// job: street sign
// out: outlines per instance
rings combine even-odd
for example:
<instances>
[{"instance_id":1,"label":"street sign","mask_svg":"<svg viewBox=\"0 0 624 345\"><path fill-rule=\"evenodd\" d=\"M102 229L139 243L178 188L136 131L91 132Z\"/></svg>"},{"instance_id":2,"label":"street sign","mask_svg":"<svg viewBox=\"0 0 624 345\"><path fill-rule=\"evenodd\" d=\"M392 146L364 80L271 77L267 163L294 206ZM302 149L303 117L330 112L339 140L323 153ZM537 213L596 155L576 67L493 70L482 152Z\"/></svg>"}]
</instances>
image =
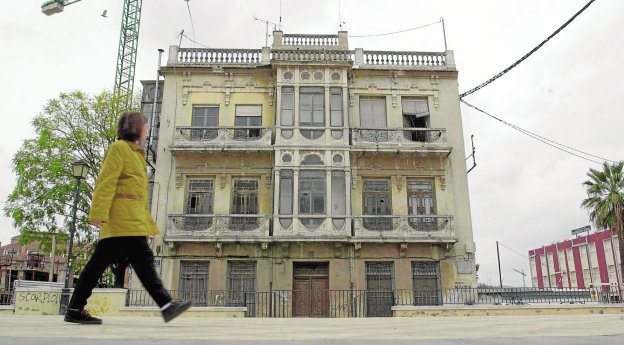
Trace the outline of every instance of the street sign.
<instances>
[{"instance_id":1,"label":"street sign","mask_svg":"<svg viewBox=\"0 0 624 345\"><path fill-rule=\"evenodd\" d=\"M579 233L588 232L592 229L591 228L589 225L583 227L571 230L571 234L574 235L578 235Z\"/></svg>"}]
</instances>

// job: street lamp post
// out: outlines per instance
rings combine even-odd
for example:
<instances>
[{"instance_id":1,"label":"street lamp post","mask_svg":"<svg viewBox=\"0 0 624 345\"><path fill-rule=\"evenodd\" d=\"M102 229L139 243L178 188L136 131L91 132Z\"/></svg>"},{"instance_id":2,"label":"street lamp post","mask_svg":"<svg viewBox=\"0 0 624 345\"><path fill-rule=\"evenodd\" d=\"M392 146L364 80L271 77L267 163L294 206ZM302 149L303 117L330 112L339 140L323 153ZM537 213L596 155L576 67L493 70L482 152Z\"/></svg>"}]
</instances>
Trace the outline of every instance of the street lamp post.
<instances>
[{"instance_id":1,"label":"street lamp post","mask_svg":"<svg viewBox=\"0 0 624 345\"><path fill-rule=\"evenodd\" d=\"M69 245L65 273L65 277L64 288L62 289L59 314L63 315L66 313L70 294L70 279L71 265L73 260L72 251L76 225L77 209L81 181L86 178L88 171L88 165L83 161L79 160L72 164L72 171L73 175L76 179L76 186L72 211L72 219L70 225L70 230Z\"/></svg>"}]
</instances>

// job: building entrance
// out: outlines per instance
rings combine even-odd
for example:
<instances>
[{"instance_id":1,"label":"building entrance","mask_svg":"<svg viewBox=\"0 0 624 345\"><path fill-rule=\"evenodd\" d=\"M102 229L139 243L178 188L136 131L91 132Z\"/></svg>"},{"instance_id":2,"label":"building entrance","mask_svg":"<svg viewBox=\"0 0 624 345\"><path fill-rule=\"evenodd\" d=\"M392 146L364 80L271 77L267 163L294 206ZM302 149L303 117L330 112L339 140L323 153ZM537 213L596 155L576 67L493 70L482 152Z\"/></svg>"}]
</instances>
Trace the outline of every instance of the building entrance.
<instances>
[{"instance_id":1,"label":"building entrance","mask_svg":"<svg viewBox=\"0 0 624 345\"><path fill-rule=\"evenodd\" d=\"M329 317L329 267L328 263L294 263L293 272L293 316L308 317Z\"/></svg>"}]
</instances>

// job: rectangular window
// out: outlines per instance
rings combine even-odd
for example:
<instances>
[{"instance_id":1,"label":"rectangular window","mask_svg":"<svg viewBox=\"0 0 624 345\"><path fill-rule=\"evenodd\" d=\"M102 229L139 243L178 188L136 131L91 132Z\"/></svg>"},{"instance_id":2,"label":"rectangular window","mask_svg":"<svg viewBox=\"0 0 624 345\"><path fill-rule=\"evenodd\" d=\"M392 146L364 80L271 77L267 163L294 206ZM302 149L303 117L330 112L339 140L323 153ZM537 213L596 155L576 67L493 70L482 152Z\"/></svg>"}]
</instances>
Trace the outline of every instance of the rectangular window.
<instances>
[{"instance_id":1,"label":"rectangular window","mask_svg":"<svg viewBox=\"0 0 624 345\"><path fill-rule=\"evenodd\" d=\"M208 306L210 302L208 286L209 278L209 261L190 261L182 260L180 264L179 298L184 300L193 301L194 306Z\"/></svg>"},{"instance_id":2,"label":"rectangular window","mask_svg":"<svg viewBox=\"0 0 624 345\"><path fill-rule=\"evenodd\" d=\"M219 107L217 106L193 106L192 113L192 119L191 126L199 128L191 130L191 139L197 140L204 139L211 140L216 138L218 134L217 128L205 128L208 127L218 127Z\"/></svg>"},{"instance_id":3,"label":"rectangular window","mask_svg":"<svg viewBox=\"0 0 624 345\"><path fill-rule=\"evenodd\" d=\"M391 205L391 201L390 180L386 179L369 179L364 180L363 191L363 214L369 216L386 216L392 214ZM363 224L366 229L375 230L393 230L393 219L390 217L365 217L363 220Z\"/></svg>"},{"instance_id":4,"label":"rectangular window","mask_svg":"<svg viewBox=\"0 0 624 345\"><path fill-rule=\"evenodd\" d=\"M425 99L408 99L402 99L402 110L404 126L406 128L427 128L430 126L429 121L430 114L428 105L428 101Z\"/></svg>"},{"instance_id":5,"label":"rectangular window","mask_svg":"<svg viewBox=\"0 0 624 345\"><path fill-rule=\"evenodd\" d=\"M411 216L423 216L436 215L435 200L435 185L433 179L415 179L407 181L408 213ZM434 231L438 230L438 219L435 217L410 217L408 219L410 227L418 231Z\"/></svg>"},{"instance_id":6,"label":"rectangular window","mask_svg":"<svg viewBox=\"0 0 624 345\"><path fill-rule=\"evenodd\" d=\"M186 214L212 214L214 202L213 193L213 179L190 179L188 183L188 192L186 208Z\"/></svg>"},{"instance_id":7,"label":"rectangular window","mask_svg":"<svg viewBox=\"0 0 624 345\"><path fill-rule=\"evenodd\" d=\"M369 142L387 142L389 138L387 129L386 110L386 101L385 96L381 98L360 98L360 132L359 134L362 140Z\"/></svg>"},{"instance_id":8,"label":"rectangular window","mask_svg":"<svg viewBox=\"0 0 624 345\"><path fill-rule=\"evenodd\" d=\"M238 215L258 215L258 210L259 199L258 190L258 179L234 179L233 184L233 191L231 213ZM230 226L232 230L253 230L258 228L259 217L232 217Z\"/></svg>"},{"instance_id":9,"label":"rectangular window","mask_svg":"<svg viewBox=\"0 0 624 345\"><path fill-rule=\"evenodd\" d=\"M301 171L299 175L299 214L306 215L321 215L325 214L325 171L313 171L307 170L305 171Z\"/></svg>"},{"instance_id":10,"label":"rectangular window","mask_svg":"<svg viewBox=\"0 0 624 345\"><path fill-rule=\"evenodd\" d=\"M280 180L279 203L279 214L287 215L291 215L293 211L293 170L281 170L280 175Z\"/></svg>"},{"instance_id":11,"label":"rectangular window","mask_svg":"<svg viewBox=\"0 0 624 345\"><path fill-rule=\"evenodd\" d=\"M332 127L343 127L343 104L342 89L340 88L334 87L330 89L330 110L331 114L330 119Z\"/></svg>"},{"instance_id":12,"label":"rectangular window","mask_svg":"<svg viewBox=\"0 0 624 345\"><path fill-rule=\"evenodd\" d=\"M262 105L237 105L236 108L235 127L248 127L243 129L236 129L234 135L235 139L241 140L260 137L261 132L260 128L248 128L251 127L258 127L262 125Z\"/></svg>"},{"instance_id":13,"label":"rectangular window","mask_svg":"<svg viewBox=\"0 0 624 345\"><path fill-rule=\"evenodd\" d=\"M339 215L346 215L346 188L345 175L344 171L333 171L331 176L332 176L331 186L332 200L332 214Z\"/></svg>"},{"instance_id":14,"label":"rectangular window","mask_svg":"<svg viewBox=\"0 0 624 345\"><path fill-rule=\"evenodd\" d=\"M247 307L246 316L255 316L255 303L256 281L256 261L228 261L227 274L227 305L233 307Z\"/></svg>"},{"instance_id":15,"label":"rectangular window","mask_svg":"<svg viewBox=\"0 0 624 345\"><path fill-rule=\"evenodd\" d=\"M402 104L403 122L404 128L430 128L428 101L425 99L402 99ZM418 142L428 142L433 141L438 138L441 133L438 131L410 130L404 130L404 137L408 140Z\"/></svg>"},{"instance_id":16,"label":"rectangular window","mask_svg":"<svg viewBox=\"0 0 624 345\"><path fill-rule=\"evenodd\" d=\"M323 87L301 87L299 97L299 123L301 127L325 127L325 96ZM300 134L309 139L315 139L320 137L325 132L322 130L302 130Z\"/></svg>"},{"instance_id":17,"label":"rectangular window","mask_svg":"<svg viewBox=\"0 0 624 345\"><path fill-rule=\"evenodd\" d=\"M408 209L409 215L416 215L420 216L425 215L436 215L435 201L434 182L432 179L415 179L413 180L408 180L407 184L408 188Z\"/></svg>"},{"instance_id":18,"label":"rectangular window","mask_svg":"<svg viewBox=\"0 0 624 345\"><path fill-rule=\"evenodd\" d=\"M366 98L362 97L360 100L360 127L363 128L375 129L387 127L386 118L386 101L385 97L381 98Z\"/></svg>"},{"instance_id":19,"label":"rectangular window","mask_svg":"<svg viewBox=\"0 0 624 345\"><path fill-rule=\"evenodd\" d=\"M366 262L366 288L368 292L366 296L367 308L367 317L383 317L392 316L392 306L394 303L394 296L393 289L394 285L393 278L393 262Z\"/></svg>"},{"instance_id":20,"label":"rectangular window","mask_svg":"<svg viewBox=\"0 0 624 345\"><path fill-rule=\"evenodd\" d=\"M281 104L281 126L294 126L294 87L282 87Z\"/></svg>"},{"instance_id":21,"label":"rectangular window","mask_svg":"<svg viewBox=\"0 0 624 345\"><path fill-rule=\"evenodd\" d=\"M412 262L413 289L414 301L414 305L441 305L441 298L439 268L439 263L435 262Z\"/></svg>"},{"instance_id":22,"label":"rectangular window","mask_svg":"<svg viewBox=\"0 0 624 345\"><path fill-rule=\"evenodd\" d=\"M364 181L363 199L364 215L391 215L391 205L390 182L389 180L368 179Z\"/></svg>"}]
</instances>

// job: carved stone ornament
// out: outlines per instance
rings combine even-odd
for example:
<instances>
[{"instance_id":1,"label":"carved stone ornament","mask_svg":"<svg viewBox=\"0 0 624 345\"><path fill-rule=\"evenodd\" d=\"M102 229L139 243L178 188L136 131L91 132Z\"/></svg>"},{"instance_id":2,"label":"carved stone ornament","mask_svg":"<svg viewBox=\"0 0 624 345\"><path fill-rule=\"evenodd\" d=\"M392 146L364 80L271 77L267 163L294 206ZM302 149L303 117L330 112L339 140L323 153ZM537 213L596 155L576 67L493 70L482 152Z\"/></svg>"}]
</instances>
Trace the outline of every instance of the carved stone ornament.
<instances>
[{"instance_id":1,"label":"carved stone ornament","mask_svg":"<svg viewBox=\"0 0 624 345\"><path fill-rule=\"evenodd\" d=\"M408 247L408 243L400 243L400 257L406 257L406 252Z\"/></svg>"},{"instance_id":2,"label":"carved stone ornament","mask_svg":"<svg viewBox=\"0 0 624 345\"><path fill-rule=\"evenodd\" d=\"M222 254L222 243L220 242L215 242L215 248L216 254L217 256L221 256Z\"/></svg>"},{"instance_id":3,"label":"carved stone ornament","mask_svg":"<svg viewBox=\"0 0 624 345\"><path fill-rule=\"evenodd\" d=\"M445 176L440 176L440 182L441 188L444 192L446 189L446 180Z\"/></svg>"},{"instance_id":4,"label":"carved stone ornament","mask_svg":"<svg viewBox=\"0 0 624 345\"><path fill-rule=\"evenodd\" d=\"M182 184L182 173L178 171L177 173L176 171L176 175L175 184L176 188L180 188Z\"/></svg>"},{"instance_id":5,"label":"carved stone ornament","mask_svg":"<svg viewBox=\"0 0 624 345\"><path fill-rule=\"evenodd\" d=\"M398 104L398 100L397 89L393 88L391 92L392 100L392 106L396 108Z\"/></svg>"},{"instance_id":6,"label":"carved stone ornament","mask_svg":"<svg viewBox=\"0 0 624 345\"><path fill-rule=\"evenodd\" d=\"M430 77L430 81L431 85L438 85L439 83L439 77L435 75L433 75Z\"/></svg>"},{"instance_id":7,"label":"carved stone ornament","mask_svg":"<svg viewBox=\"0 0 624 345\"><path fill-rule=\"evenodd\" d=\"M188 103L189 87L190 86L186 85L182 87L182 105L186 105Z\"/></svg>"},{"instance_id":8,"label":"carved stone ornament","mask_svg":"<svg viewBox=\"0 0 624 345\"><path fill-rule=\"evenodd\" d=\"M353 89L351 88L349 88L349 101L350 107L354 107L356 101L356 97Z\"/></svg>"},{"instance_id":9,"label":"carved stone ornament","mask_svg":"<svg viewBox=\"0 0 624 345\"><path fill-rule=\"evenodd\" d=\"M361 242L355 242L354 245L354 252L355 256L359 258L361 254L360 252L361 248Z\"/></svg>"},{"instance_id":10,"label":"carved stone ornament","mask_svg":"<svg viewBox=\"0 0 624 345\"><path fill-rule=\"evenodd\" d=\"M223 172L220 176L220 188L223 189L224 189L227 183L227 175L224 173Z\"/></svg>"},{"instance_id":11,"label":"carved stone ornament","mask_svg":"<svg viewBox=\"0 0 624 345\"><path fill-rule=\"evenodd\" d=\"M273 106L274 102L274 98L275 92L274 88L270 87L268 91L268 104L269 106Z\"/></svg>"},{"instance_id":12,"label":"carved stone ornament","mask_svg":"<svg viewBox=\"0 0 624 345\"><path fill-rule=\"evenodd\" d=\"M227 86L224 91L225 93L225 98L224 102L226 106L229 106L230 104L232 89L232 87L231 86Z\"/></svg>"}]
</instances>

